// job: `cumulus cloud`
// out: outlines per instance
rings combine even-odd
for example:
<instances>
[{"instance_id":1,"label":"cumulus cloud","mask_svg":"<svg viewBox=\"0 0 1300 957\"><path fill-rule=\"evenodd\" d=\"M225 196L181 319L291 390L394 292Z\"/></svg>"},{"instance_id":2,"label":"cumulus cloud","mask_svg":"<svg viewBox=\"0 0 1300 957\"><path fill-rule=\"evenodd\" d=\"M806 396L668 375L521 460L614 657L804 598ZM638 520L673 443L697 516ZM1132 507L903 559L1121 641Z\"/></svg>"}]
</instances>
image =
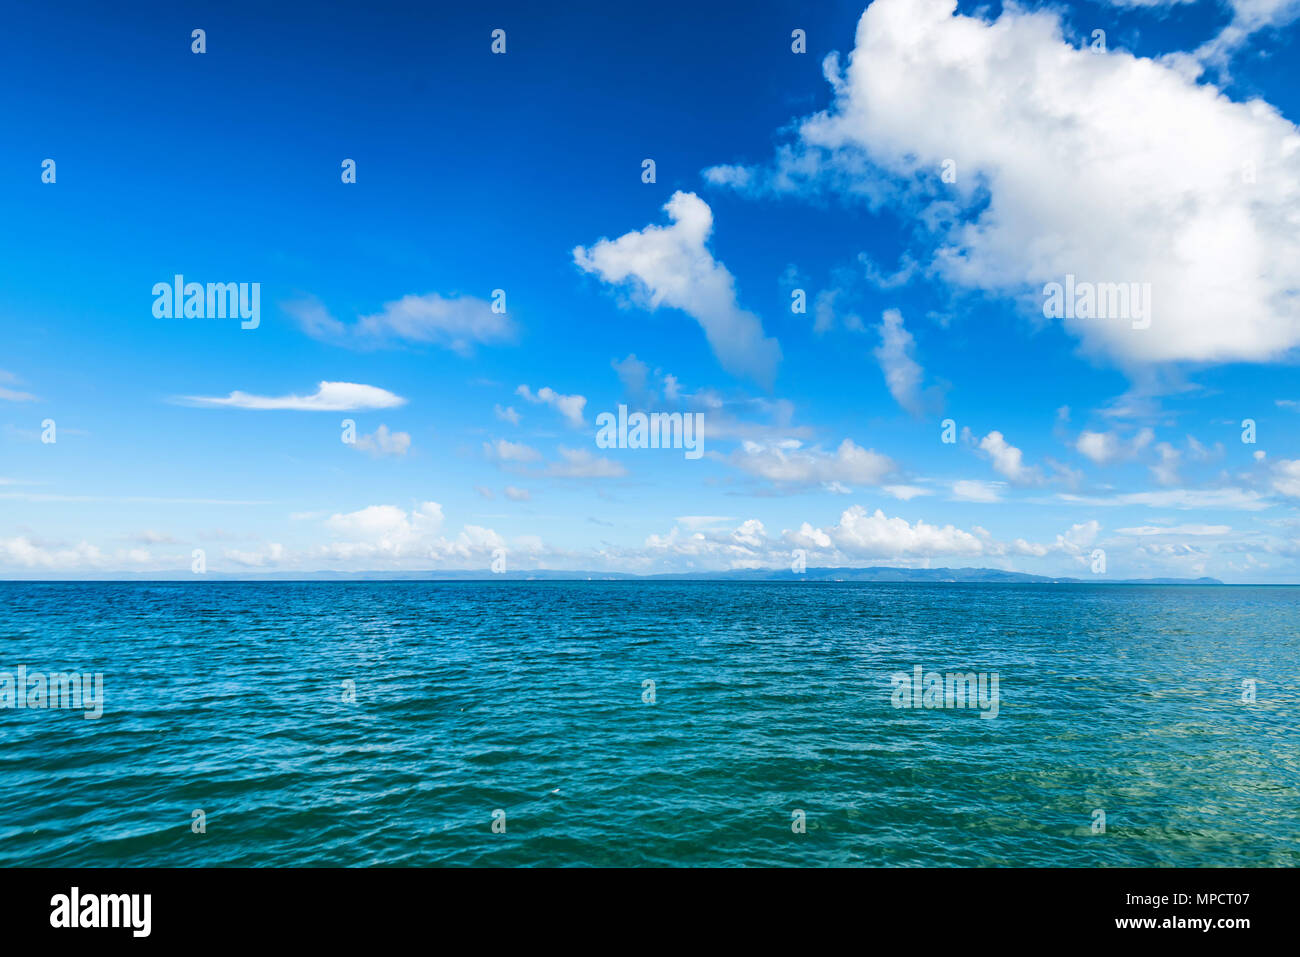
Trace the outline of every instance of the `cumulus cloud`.
<instances>
[{"instance_id":1,"label":"cumulus cloud","mask_svg":"<svg viewBox=\"0 0 1300 957\"><path fill-rule=\"evenodd\" d=\"M763 179L765 190L838 190L867 196L873 202L904 202L929 229L936 273L960 287L1019 296L1041 308L1043 286L1072 274L1082 281L1151 283L1153 308L1151 328L1136 330L1125 320L1064 319L1086 347L1130 365L1171 360L1226 361L1279 359L1300 342L1300 131L1273 106L1259 99L1239 103L1175 66L1117 50L1097 54L1065 41L1058 12L1006 5L996 20L954 15L957 0L874 0L862 15L847 69L833 55L824 66L835 95L832 108L805 119ZM947 158L956 161L957 183L940 183L938 173ZM898 200L903 185L911 199Z\"/></svg>"},{"instance_id":2,"label":"cumulus cloud","mask_svg":"<svg viewBox=\"0 0 1300 957\"><path fill-rule=\"evenodd\" d=\"M647 537L643 554L632 560L642 563L647 559L670 557L688 559L693 567L709 566L731 568L750 568L769 567L775 563L788 563L788 548L778 556L773 550L781 548L780 544L769 537L762 522L756 519L747 519L734 529L702 528L683 522L664 535L653 534Z\"/></svg>"},{"instance_id":3,"label":"cumulus cloud","mask_svg":"<svg viewBox=\"0 0 1300 957\"><path fill-rule=\"evenodd\" d=\"M841 482L877 485L896 470L891 458L870 449L864 449L846 437L835 451L829 452L817 447L805 448L798 439L768 444L746 440L733 452L728 461L734 466L750 474L777 484L800 486Z\"/></svg>"},{"instance_id":4,"label":"cumulus cloud","mask_svg":"<svg viewBox=\"0 0 1300 957\"><path fill-rule=\"evenodd\" d=\"M1114 433L1107 432L1103 433L1084 430L1076 441L1076 450L1097 464L1104 464L1110 462L1118 456L1118 442Z\"/></svg>"},{"instance_id":5,"label":"cumulus cloud","mask_svg":"<svg viewBox=\"0 0 1300 957\"><path fill-rule=\"evenodd\" d=\"M444 519L440 504L433 502L425 502L409 513L401 508L390 505L374 505L349 513L338 513L331 516L326 523L330 529L347 537L395 542L413 539L423 533L436 532L441 528Z\"/></svg>"},{"instance_id":6,"label":"cumulus cloud","mask_svg":"<svg viewBox=\"0 0 1300 957\"><path fill-rule=\"evenodd\" d=\"M1070 529L1062 535L1058 536L1057 542L1068 550L1078 550L1089 547L1095 543L1102 527L1097 520L1089 520L1089 521L1072 525Z\"/></svg>"},{"instance_id":7,"label":"cumulus cloud","mask_svg":"<svg viewBox=\"0 0 1300 957\"><path fill-rule=\"evenodd\" d=\"M690 568L789 568L792 548L804 549L809 565L858 566L883 562L906 566L927 565L932 560L1001 556L1011 549L994 541L983 529L964 530L951 525L934 525L921 520L912 522L855 504L841 511L836 523L822 528L807 522L777 534L769 533L762 521L751 518L729 527L721 523L733 520L717 517L682 518L668 534L648 536L642 553L618 557L644 566L648 560L672 558L688 560ZM1044 555L1061 548L1056 544L1040 547Z\"/></svg>"},{"instance_id":8,"label":"cumulus cloud","mask_svg":"<svg viewBox=\"0 0 1300 957\"><path fill-rule=\"evenodd\" d=\"M1075 443L1075 449L1098 465L1105 465L1124 458L1128 458L1150 445L1154 435L1150 428L1140 429L1131 439L1123 439L1114 431L1100 432L1085 430L1081 432Z\"/></svg>"},{"instance_id":9,"label":"cumulus cloud","mask_svg":"<svg viewBox=\"0 0 1300 957\"><path fill-rule=\"evenodd\" d=\"M995 470L1013 483L1023 485L1039 484L1043 479L1039 469L1025 465L1022 450L1008 443L1001 432L996 430L990 432L979 441L978 448L989 457Z\"/></svg>"},{"instance_id":10,"label":"cumulus cloud","mask_svg":"<svg viewBox=\"0 0 1300 957\"><path fill-rule=\"evenodd\" d=\"M464 356L472 355L476 346L508 343L515 340L517 332L514 322L503 312L494 312L490 302L471 296L443 297L435 292L422 295L408 295L384 304L380 312L360 316L352 326L333 318L319 301L312 298L289 303L283 307L304 331L316 338L348 345L375 347L400 342L441 346Z\"/></svg>"},{"instance_id":11,"label":"cumulus cloud","mask_svg":"<svg viewBox=\"0 0 1300 957\"><path fill-rule=\"evenodd\" d=\"M782 353L776 339L765 337L760 318L738 305L734 278L723 264L715 259L707 244L714 225L710 206L693 193L677 191L664 207L673 223L668 226L649 225L642 230L629 232L614 240L602 239L589 249L578 245L572 253L577 266L611 284L631 283L643 305L652 310L664 305L684 311L699 323L714 354L727 372L752 379L770 388Z\"/></svg>"},{"instance_id":12,"label":"cumulus cloud","mask_svg":"<svg viewBox=\"0 0 1300 957\"><path fill-rule=\"evenodd\" d=\"M295 557L299 560L321 560L363 567L428 567L488 568L494 550L508 547L511 554L536 558L546 552L545 546L533 536L525 536L510 543L493 529L467 524L454 537L442 533L444 517L440 503L424 502L409 511L393 505L369 506L354 512L334 514L325 523L327 528L339 536L339 540L315 547Z\"/></svg>"},{"instance_id":13,"label":"cumulus cloud","mask_svg":"<svg viewBox=\"0 0 1300 957\"><path fill-rule=\"evenodd\" d=\"M847 555L862 558L889 558L952 555L974 556L984 552L984 544L975 535L951 525L937 526L919 520L912 524L899 517L887 517L880 508L870 513L862 505L855 505L843 511L837 524L822 531L804 523L798 531L787 534L788 541L806 548L823 549L832 546Z\"/></svg>"},{"instance_id":14,"label":"cumulus cloud","mask_svg":"<svg viewBox=\"0 0 1300 957\"><path fill-rule=\"evenodd\" d=\"M203 406L237 408L255 410L338 411L393 408L406 404L406 399L379 387L354 383L321 381L315 393L308 395L262 396L235 390L225 397L185 396L180 401Z\"/></svg>"}]
</instances>

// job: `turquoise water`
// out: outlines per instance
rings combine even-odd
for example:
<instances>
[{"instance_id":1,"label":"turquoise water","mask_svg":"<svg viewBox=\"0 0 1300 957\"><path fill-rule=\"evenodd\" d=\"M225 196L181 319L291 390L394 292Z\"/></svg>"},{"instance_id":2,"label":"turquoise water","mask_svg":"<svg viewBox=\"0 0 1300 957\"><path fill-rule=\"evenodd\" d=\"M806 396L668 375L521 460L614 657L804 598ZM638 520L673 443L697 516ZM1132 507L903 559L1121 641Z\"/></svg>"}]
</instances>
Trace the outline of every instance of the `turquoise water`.
<instances>
[{"instance_id":1,"label":"turquoise water","mask_svg":"<svg viewBox=\"0 0 1300 957\"><path fill-rule=\"evenodd\" d=\"M1300 587L1263 587L512 582L401 583L0 583L0 670L103 672L105 711L97 721L76 710L0 710L0 865L111 865L1300 865ZM889 675L924 670L998 673L1000 702L994 720L969 709L896 709ZM1242 703L1243 678L1256 681L1256 702ZM1106 833L1091 833L1094 809L1106 812ZM192 832L193 810L205 811L206 834ZM806 833L792 832L792 811L806 813ZM495 810L505 811L505 834L491 830ZM355 681L356 703L344 702L344 681ZM643 702L645 680L654 681L654 704Z\"/></svg>"}]
</instances>

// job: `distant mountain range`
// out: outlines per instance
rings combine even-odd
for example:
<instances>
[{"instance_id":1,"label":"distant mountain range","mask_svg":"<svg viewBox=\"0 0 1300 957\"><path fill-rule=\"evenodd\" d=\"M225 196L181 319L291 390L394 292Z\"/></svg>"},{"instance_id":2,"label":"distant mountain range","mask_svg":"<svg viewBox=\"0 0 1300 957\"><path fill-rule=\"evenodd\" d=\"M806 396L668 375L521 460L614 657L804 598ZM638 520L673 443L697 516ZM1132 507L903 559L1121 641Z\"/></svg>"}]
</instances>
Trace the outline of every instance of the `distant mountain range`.
<instances>
[{"instance_id":1,"label":"distant mountain range","mask_svg":"<svg viewBox=\"0 0 1300 957\"><path fill-rule=\"evenodd\" d=\"M545 581L566 580L617 581L676 581L811 582L950 583L1223 585L1222 581L1209 577L1192 579L1174 578L1129 579L1052 577L986 568L902 568L878 566L861 568L834 567L810 568L800 575L786 569L754 569L708 572L643 575L590 571L525 570L494 574L484 570L409 572L378 571L368 572L280 572L231 574L212 572L199 576L188 572L123 574L63 580L165 581L458 581L475 580Z\"/></svg>"}]
</instances>

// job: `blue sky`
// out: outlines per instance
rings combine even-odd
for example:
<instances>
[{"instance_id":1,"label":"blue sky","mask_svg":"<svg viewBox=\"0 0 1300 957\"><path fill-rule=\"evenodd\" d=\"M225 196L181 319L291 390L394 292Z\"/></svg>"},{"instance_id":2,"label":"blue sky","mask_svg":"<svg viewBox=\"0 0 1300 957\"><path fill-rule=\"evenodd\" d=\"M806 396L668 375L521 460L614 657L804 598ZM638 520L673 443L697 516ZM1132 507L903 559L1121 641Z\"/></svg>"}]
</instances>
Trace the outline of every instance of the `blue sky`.
<instances>
[{"instance_id":1,"label":"blue sky","mask_svg":"<svg viewBox=\"0 0 1300 957\"><path fill-rule=\"evenodd\" d=\"M1215 576L1228 581L1300 581L1300 387L1294 371L1300 332L1300 110L1294 1L981 6L931 0L725 5L494 4L464 12L375 2L336 11L248 4L24 7L0 40L0 69L16 95L5 109L5 280L0 286L0 576L57 577L187 571L198 548L212 572L486 569L499 548L510 567L652 572L788 566L797 548L811 565L984 566L1081 577ZM703 414L704 453L596 446L596 416L618 409ZM260 320L155 316L153 286L179 273L188 281L260 283ZM1045 318L1043 286L1066 277L1150 288L1150 326L1123 317ZM191 52L193 29L205 30L206 53ZM496 28L506 30L505 54L490 51ZM342 442L344 418L356 422L357 442ZM356 161L356 183L342 182L343 160Z\"/></svg>"}]
</instances>

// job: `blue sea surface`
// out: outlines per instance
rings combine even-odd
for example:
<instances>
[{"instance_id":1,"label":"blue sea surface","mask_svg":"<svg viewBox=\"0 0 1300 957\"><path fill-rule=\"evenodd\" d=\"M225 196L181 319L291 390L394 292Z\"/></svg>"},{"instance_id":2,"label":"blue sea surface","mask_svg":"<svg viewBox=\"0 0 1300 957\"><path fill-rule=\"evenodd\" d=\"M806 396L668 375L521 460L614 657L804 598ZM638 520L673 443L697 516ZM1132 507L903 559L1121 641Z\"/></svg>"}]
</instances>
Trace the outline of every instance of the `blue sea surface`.
<instances>
[{"instance_id":1,"label":"blue sea surface","mask_svg":"<svg viewBox=\"0 0 1300 957\"><path fill-rule=\"evenodd\" d=\"M855 866L1293 866L1300 863L1300 587L1061 585L501 581L497 582L0 583L0 672L103 672L104 716L90 721L79 710L0 709L0 864L48 866L588 865ZM999 674L998 717L970 709L897 708L890 675L925 671ZM1255 681L1255 701L1242 700L1245 680ZM194 811L203 810L206 833L193 830ZM492 830L496 811L504 811L504 834Z\"/></svg>"}]
</instances>

